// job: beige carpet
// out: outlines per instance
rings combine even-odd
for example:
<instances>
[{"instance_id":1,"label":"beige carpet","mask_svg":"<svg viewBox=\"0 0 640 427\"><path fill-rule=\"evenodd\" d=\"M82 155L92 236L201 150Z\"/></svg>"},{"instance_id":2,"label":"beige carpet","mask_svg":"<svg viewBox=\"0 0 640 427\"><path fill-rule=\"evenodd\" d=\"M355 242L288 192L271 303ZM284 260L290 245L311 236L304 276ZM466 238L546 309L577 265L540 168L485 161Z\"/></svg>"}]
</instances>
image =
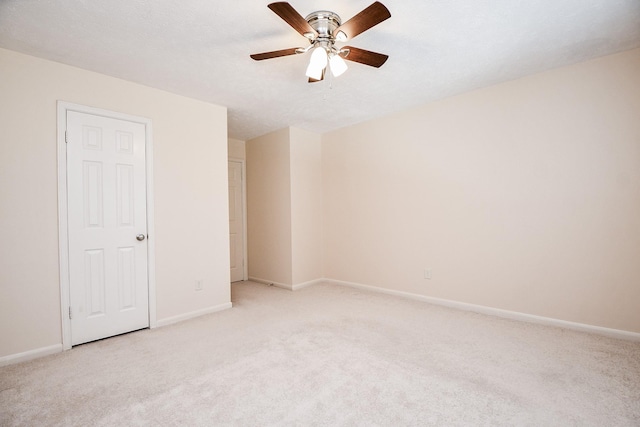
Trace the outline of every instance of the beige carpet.
<instances>
[{"instance_id":1,"label":"beige carpet","mask_svg":"<svg viewBox=\"0 0 640 427\"><path fill-rule=\"evenodd\" d=\"M233 285L233 309L159 329L146 330L77 347L64 353L0 369L0 425L86 425L109 426L142 425L240 425L253 426L276 425L417 425L640 426L640 344L539 325L527 324L434 306L419 302L332 285L319 285L294 292L246 282Z\"/></svg>"}]
</instances>

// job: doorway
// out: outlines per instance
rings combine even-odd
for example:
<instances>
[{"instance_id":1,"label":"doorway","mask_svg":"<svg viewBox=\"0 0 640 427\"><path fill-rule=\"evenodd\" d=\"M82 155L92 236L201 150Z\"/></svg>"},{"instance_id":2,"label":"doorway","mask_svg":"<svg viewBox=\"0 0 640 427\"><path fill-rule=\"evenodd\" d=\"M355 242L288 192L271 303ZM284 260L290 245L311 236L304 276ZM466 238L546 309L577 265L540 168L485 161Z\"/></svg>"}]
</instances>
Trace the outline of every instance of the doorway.
<instances>
[{"instance_id":1,"label":"doorway","mask_svg":"<svg viewBox=\"0 0 640 427\"><path fill-rule=\"evenodd\" d=\"M63 324L63 348L153 326L155 322L155 284L153 272L153 219L151 159L151 120L67 103L58 102L58 119L59 131L58 146L61 301Z\"/></svg>"},{"instance_id":2,"label":"doorway","mask_svg":"<svg viewBox=\"0 0 640 427\"><path fill-rule=\"evenodd\" d=\"M241 160L230 159L228 162L229 198L229 219L230 241L230 272L231 282L248 280L248 268L246 260L246 208L245 185L245 162Z\"/></svg>"}]
</instances>

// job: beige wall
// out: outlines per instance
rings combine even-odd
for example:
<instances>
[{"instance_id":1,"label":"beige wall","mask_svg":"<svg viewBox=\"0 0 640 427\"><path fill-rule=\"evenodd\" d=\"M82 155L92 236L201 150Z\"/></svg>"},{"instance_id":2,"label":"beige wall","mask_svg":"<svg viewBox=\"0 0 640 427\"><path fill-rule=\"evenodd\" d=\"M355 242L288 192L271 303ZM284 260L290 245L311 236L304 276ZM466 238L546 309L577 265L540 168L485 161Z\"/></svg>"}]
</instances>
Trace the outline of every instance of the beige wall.
<instances>
[{"instance_id":1,"label":"beige wall","mask_svg":"<svg viewBox=\"0 0 640 427\"><path fill-rule=\"evenodd\" d=\"M640 61L639 49L483 89L322 136L320 162L318 136L291 127L246 143L250 275L291 285L314 279L320 270L324 277L640 333L640 262ZM228 208L226 159L239 145L226 139L226 109L117 79L0 49L0 357L61 343L58 267L56 156L56 99L152 118L154 138L157 303L159 320L229 302ZM194 278L205 278L205 291L194 292ZM423 268L433 269L433 279L423 280Z\"/></svg>"},{"instance_id":2,"label":"beige wall","mask_svg":"<svg viewBox=\"0 0 640 427\"><path fill-rule=\"evenodd\" d=\"M290 128L291 214L292 242L292 281L296 285L323 278L322 235L322 178L321 155L321 135L295 128Z\"/></svg>"},{"instance_id":3,"label":"beige wall","mask_svg":"<svg viewBox=\"0 0 640 427\"><path fill-rule=\"evenodd\" d=\"M58 262L57 175L56 143L56 101L61 100L149 118L153 120L157 303L157 320L229 303L229 274L226 109L110 77L0 49L0 357L20 353L61 343L61 327ZM196 277L204 279L204 291L194 291Z\"/></svg>"},{"instance_id":4,"label":"beige wall","mask_svg":"<svg viewBox=\"0 0 640 427\"><path fill-rule=\"evenodd\" d=\"M245 149L245 141L229 138L228 141L228 157L231 158L244 160L246 158Z\"/></svg>"},{"instance_id":5,"label":"beige wall","mask_svg":"<svg viewBox=\"0 0 640 427\"><path fill-rule=\"evenodd\" d=\"M593 325L640 332L640 49L586 62L454 97L406 112L323 135L324 243L325 277ZM423 279L423 269L432 268L432 280Z\"/></svg>"},{"instance_id":6,"label":"beige wall","mask_svg":"<svg viewBox=\"0 0 640 427\"><path fill-rule=\"evenodd\" d=\"M290 178L289 129L284 129L247 141L246 150L248 254L249 277L292 286L291 231L291 193Z\"/></svg>"},{"instance_id":7,"label":"beige wall","mask_svg":"<svg viewBox=\"0 0 640 427\"><path fill-rule=\"evenodd\" d=\"M250 278L291 287L322 278L322 190L321 135L295 128L287 128L246 142L247 170L248 229L248 261Z\"/></svg>"}]
</instances>

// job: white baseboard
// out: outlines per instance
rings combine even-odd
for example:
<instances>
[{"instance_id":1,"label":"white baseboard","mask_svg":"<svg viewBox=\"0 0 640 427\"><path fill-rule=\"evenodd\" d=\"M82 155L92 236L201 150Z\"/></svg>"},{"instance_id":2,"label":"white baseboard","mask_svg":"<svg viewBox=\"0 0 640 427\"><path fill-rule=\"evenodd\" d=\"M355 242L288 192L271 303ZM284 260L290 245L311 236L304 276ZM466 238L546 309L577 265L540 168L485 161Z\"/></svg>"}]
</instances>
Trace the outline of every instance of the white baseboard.
<instances>
[{"instance_id":1,"label":"white baseboard","mask_svg":"<svg viewBox=\"0 0 640 427\"><path fill-rule=\"evenodd\" d=\"M204 315L228 309L232 307L232 303L228 302L214 306L174 316L163 319L158 320L156 323L156 327L160 327L169 325L190 319Z\"/></svg>"},{"instance_id":2,"label":"white baseboard","mask_svg":"<svg viewBox=\"0 0 640 427\"><path fill-rule=\"evenodd\" d=\"M61 343L53 345L15 354L0 357L0 367L8 365L22 362L42 357L53 354L63 352L63 347Z\"/></svg>"},{"instance_id":3,"label":"white baseboard","mask_svg":"<svg viewBox=\"0 0 640 427\"><path fill-rule=\"evenodd\" d=\"M250 276L248 280L251 281L267 285L272 285L281 288L290 290L294 290L293 289L292 285L290 285L270 280Z\"/></svg>"},{"instance_id":4,"label":"white baseboard","mask_svg":"<svg viewBox=\"0 0 640 427\"><path fill-rule=\"evenodd\" d=\"M325 279L317 279L293 285L285 284L265 279L253 277L249 277L249 281L257 282L262 284L271 285L281 288L294 291L307 287L320 283L325 282Z\"/></svg>"},{"instance_id":5,"label":"white baseboard","mask_svg":"<svg viewBox=\"0 0 640 427\"><path fill-rule=\"evenodd\" d=\"M572 330L596 334L613 338L640 342L640 333L602 327L552 318L511 311L479 305L438 298L425 296L407 292L387 289L351 282L328 279L317 281L366 290L425 302L437 305L488 315L514 320L544 325L559 327Z\"/></svg>"},{"instance_id":6,"label":"white baseboard","mask_svg":"<svg viewBox=\"0 0 640 427\"><path fill-rule=\"evenodd\" d=\"M0 367L8 365L22 362L42 357L52 354L58 353L63 351L63 346L61 343L54 345L35 349L20 353L0 357ZM230 302L215 306L163 319L157 321L155 326L159 327L168 325L200 316L228 309L232 307L232 303Z\"/></svg>"},{"instance_id":7,"label":"white baseboard","mask_svg":"<svg viewBox=\"0 0 640 427\"><path fill-rule=\"evenodd\" d=\"M325 282L325 280L323 279L316 279L314 280L313 280L297 284L296 284L292 286L292 290L296 291L316 284Z\"/></svg>"},{"instance_id":8,"label":"white baseboard","mask_svg":"<svg viewBox=\"0 0 640 427\"><path fill-rule=\"evenodd\" d=\"M291 290L293 290L293 286L291 285L277 282L266 279L259 278L250 276L248 280L254 282L268 285L272 285L281 288Z\"/></svg>"}]
</instances>

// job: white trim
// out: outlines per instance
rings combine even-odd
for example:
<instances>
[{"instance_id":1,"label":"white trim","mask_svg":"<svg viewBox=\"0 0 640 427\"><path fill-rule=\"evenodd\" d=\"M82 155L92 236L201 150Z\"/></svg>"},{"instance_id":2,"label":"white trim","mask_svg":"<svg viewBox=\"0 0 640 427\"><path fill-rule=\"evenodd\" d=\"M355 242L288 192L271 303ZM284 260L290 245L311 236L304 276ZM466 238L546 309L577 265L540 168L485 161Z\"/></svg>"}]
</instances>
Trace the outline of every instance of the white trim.
<instances>
[{"instance_id":1,"label":"white trim","mask_svg":"<svg viewBox=\"0 0 640 427\"><path fill-rule=\"evenodd\" d=\"M317 279L297 284L293 285L290 285L254 277L249 277L248 280L259 283L268 285L272 285L281 288L293 291L295 291L317 284L322 283L328 281L324 279Z\"/></svg>"},{"instance_id":2,"label":"white trim","mask_svg":"<svg viewBox=\"0 0 640 427\"><path fill-rule=\"evenodd\" d=\"M62 334L62 349L67 350L71 348L71 339L70 320L68 315L69 307L69 267L68 248L67 185L66 173L67 169L66 146L65 136L66 130L66 120L67 104L58 100L57 107L57 145L58 187L58 220L59 262L60 299Z\"/></svg>"},{"instance_id":3,"label":"white trim","mask_svg":"<svg viewBox=\"0 0 640 427\"><path fill-rule=\"evenodd\" d=\"M325 282L325 280L323 279L316 279L314 280L313 280L297 284L296 284L292 286L292 290L296 291L310 286L316 285L316 284Z\"/></svg>"},{"instance_id":4,"label":"white trim","mask_svg":"<svg viewBox=\"0 0 640 427\"><path fill-rule=\"evenodd\" d=\"M351 282L330 279L326 279L321 281L323 282L391 295L457 309L519 321L563 328L583 332L591 333L612 338L621 339L640 342L640 333L602 327L552 318L511 311L479 305L438 298L425 296L407 292L388 289Z\"/></svg>"},{"instance_id":5,"label":"white trim","mask_svg":"<svg viewBox=\"0 0 640 427\"><path fill-rule=\"evenodd\" d=\"M236 162L241 164L242 193L242 204L243 226L243 280L244 281L248 280L249 276L248 271L248 246L247 231L248 227L247 218L247 198L246 175L246 160L244 159L233 157L229 157L227 162Z\"/></svg>"},{"instance_id":6,"label":"white trim","mask_svg":"<svg viewBox=\"0 0 640 427\"><path fill-rule=\"evenodd\" d=\"M148 288L149 328L157 328L156 274L155 261L155 218L154 185L153 181L154 171L153 158L154 160L153 149L153 129L151 120L149 119L145 126L146 145L145 149L146 181L147 186L146 190L147 226L148 243L147 250L147 265L149 290Z\"/></svg>"},{"instance_id":7,"label":"white trim","mask_svg":"<svg viewBox=\"0 0 640 427\"><path fill-rule=\"evenodd\" d=\"M0 357L0 367L5 366L12 364L23 362L53 354L62 352L63 348L62 344L56 344L49 346L35 349L24 352L18 353Z\"/></svg>"},{"instance_id":8,"label":"white trim","mask_svg":"<svg viewBox=\"0 0 640 427\"><path fill-rule=\"evenodd\" d=\"M71 348L71 323L68 315L69 305L69 277L67 195L67 166L65 137L67 112L72 111L138 123L145 125L145 148L147 207L147 258L149 297L149 325L151 329L157 326L156 317L155 242L154 213L153 156L153 136L151 119L67 102L58 100L57 105L57 142L58 164L58 219L59 259L62 335L62 349L67 350Z\"/></svg>"},{"instance_id":9,"label":"white trim","mask_svg":"<svg viewBox=\"0 0 640 427\"><path fill-rule=\"evenodd\" d=\"M293 290L293 286L288 284L281 283L265 279L258 278L250 276L247 280L268 285L272 285L281 288L289 290Z\"/></svg>"},{"instance_id":10,"label":"white trim","mask_svg":"<svg viewBox=\"0 0 640 427\"><path fill-rule=\"evenodd\" d=\"M232 303L228 302L214 306L178 315L159 320L156 322L156 326L159 327L170 325L204 315L213 313L232 308Z\"/></svg>"}]
</instances>

